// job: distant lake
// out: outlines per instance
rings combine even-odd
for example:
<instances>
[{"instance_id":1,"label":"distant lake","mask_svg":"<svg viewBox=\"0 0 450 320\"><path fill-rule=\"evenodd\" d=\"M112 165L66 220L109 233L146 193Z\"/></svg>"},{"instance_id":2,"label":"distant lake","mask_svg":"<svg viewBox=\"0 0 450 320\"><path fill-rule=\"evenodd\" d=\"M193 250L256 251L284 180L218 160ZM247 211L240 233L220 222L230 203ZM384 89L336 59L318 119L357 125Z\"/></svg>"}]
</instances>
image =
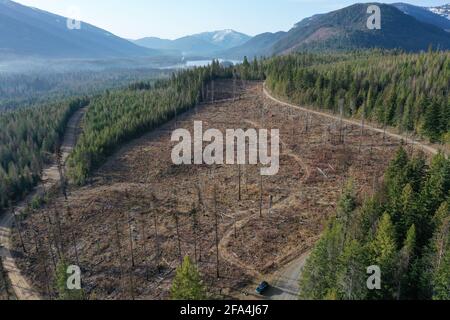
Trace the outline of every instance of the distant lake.
<instances>
[{"instance_id":1,"label":"distant lake","mask_svg":"<svg viewBox=\"0 0 450 320\"><path fill-rule=\"evenodd\" d=\"M185 64L182 63L175 65L170 66L161 68L162 69L182 69L186 68L203 67L207 66L211 64L213 60L212 59L210 60L189 60L184 63ZM217 59L220 63L227 62L234 64L239 64L243 62L238 60Z\"/></svg>"}]
</instances>

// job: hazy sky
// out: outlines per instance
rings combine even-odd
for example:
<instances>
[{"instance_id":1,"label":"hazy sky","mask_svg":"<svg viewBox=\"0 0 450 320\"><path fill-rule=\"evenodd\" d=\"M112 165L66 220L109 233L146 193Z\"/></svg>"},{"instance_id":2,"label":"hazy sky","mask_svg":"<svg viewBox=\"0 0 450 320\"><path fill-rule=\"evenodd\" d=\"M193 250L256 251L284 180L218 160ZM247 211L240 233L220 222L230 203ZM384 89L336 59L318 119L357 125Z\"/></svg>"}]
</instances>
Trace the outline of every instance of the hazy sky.
<instances>
[{"instance_id":1,"label":"hazy sky","mask_svg":"<svg viewBox=\"0 0 450 320\"><path fill-rule=\"evenodd\" d=\"M306 17L319 13L323 13L344 7L357 2L372 2L357 0L15 0L17 2L65 16L69 16L70 8L74 7L78 9L82 20L107 30L122 37L134 39L149 36L154 36L172 39L186 35L207 31L226 29L231 29L253 35L269 31L289 30L294 24ZM406 2L417 5L426 6L442 5L449 2L449 0L407 0ZM400 2L401 0L383 2Z\"/></svg>"}]
</instances>

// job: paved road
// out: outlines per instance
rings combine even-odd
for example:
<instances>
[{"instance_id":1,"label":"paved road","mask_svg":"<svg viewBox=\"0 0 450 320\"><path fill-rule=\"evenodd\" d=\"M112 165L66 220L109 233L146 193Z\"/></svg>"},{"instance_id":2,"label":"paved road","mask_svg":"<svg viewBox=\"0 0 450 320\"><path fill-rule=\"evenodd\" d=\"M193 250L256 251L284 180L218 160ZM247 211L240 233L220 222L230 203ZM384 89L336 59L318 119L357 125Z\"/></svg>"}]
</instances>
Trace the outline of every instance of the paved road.
<instances>
[{"instance_id":1,"label":"paved road","mask_svg":"<svg viewBox=\"0 0 450 320\"><path fill-rule=\"evenodd\" d=\"M11 238L11 234L14 222L14 216L12 211L6 211L0 219L0 255L5 271L7 274L15 295L18 300L40 300L41 296L37 291L33 289L30 283L17 267L12 249ZM49 167L45 169L42 174L42 182L22 201L18 203L14 209L17 215L24 210L31 199L37 194L42 194L47 190L59 182L59 176L57 163L55 162ZM79 125L87 108L82 108L75 113L69 121L67 126L61 149L62 153L62 162L64 163L75 145L79 131Z\"/></svg>"}]
</instances>

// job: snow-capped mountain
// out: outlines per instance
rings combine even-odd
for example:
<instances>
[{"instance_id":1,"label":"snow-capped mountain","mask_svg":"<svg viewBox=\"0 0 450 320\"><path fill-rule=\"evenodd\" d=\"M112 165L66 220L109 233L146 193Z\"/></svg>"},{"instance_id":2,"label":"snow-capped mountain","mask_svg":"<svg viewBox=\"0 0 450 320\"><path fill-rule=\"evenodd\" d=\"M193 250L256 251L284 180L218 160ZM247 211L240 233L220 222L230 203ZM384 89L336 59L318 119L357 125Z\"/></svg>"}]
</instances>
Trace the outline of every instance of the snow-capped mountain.
<instances>
[{"instance_id":1,"label":"snow-capped mountain","mask_svg":"<svg viewBox=\"0 0 450 320\"><path fill-rule=\"evenodd\" d=\"M227 30L223 30L211 32L207 32L199 34L197 36L213 43L221 48L226 49L238 46L248 41L251 37L242 33L240 33L230 29L225 29Z\"/></svg>"},{"instance_id":2,"label":"snow-capped mountain","mask_svg":"<svg viewBox=\"0 0 450 320\"><path fill-rule=\"evenodd\" d=\"M445 5L434 7L430 7L429 10L436 14L437 14L450 20L450 4L445 4Z\"/></svg>"},{"instance_id":3,"label":"snow-capped mountain","mask_svg":"<svg viewBox=\"0 0 450 320\"><path fill-rule=\"evenodd\" d=\"M442 10L437 10L439 9L417 6L405 3L396 3L392 5L404 13L413 17L419 21L430 24L450 32L450 19L446 16L438 14L438 12L442 12Z\"/></svg>"},{"instance_id":4,"label":"snow-capped mountain","mask_svg":"<svg viewBox=\"0 0 450 320\"><path fill-rule=\"evenodd\" d=\"M174 40L161 39L153 37L146 38L135 40L134 43L152 49L177 51L185 55L202 55L206 56L219 51L228 49L239 46L247 42L251 37L242 33L240 33L230 29L222 30L210 32L206 32L187 36Z\"/></svg>"}]
</instances>

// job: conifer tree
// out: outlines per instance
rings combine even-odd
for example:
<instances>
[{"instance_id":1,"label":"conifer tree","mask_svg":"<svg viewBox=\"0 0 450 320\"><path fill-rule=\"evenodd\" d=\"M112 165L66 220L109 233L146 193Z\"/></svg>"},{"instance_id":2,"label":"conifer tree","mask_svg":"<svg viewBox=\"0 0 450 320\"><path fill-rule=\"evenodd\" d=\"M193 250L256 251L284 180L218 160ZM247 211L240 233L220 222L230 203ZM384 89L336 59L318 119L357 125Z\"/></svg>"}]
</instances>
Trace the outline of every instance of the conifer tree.
<instances>
[{"instance_id":1,"label":"conifer tree","mask_svg":"<svg viewBox=\"0 0 450 320\"><path fill-rule=\"evenodd\" d=\"M394 299L395 289L394 278L397 260L397 247L394 227L389 214L385 213L381 218L375 238L370 245L370 258L372 263L379 266L382 272L382 290L379 292L375 292L375 295L383 299Z\"/></svg>"},{"instance_id":2,"label":"conifer tree","mask_svg":"<svg viewBox=\"0 0 450 320\"><path fill-rule=\"evenodd\" d=\"M448 203L444 202L436 213L434 221L436 229L434 236L431 243L433 253L432 258L433 276L432 280L433 286L433 299L440 300L450 300L450 212Z\"/></svg>"},{"instance_id":3,"label":"conifer tree","mask_svg":"<svg viewBox=\"0 0 450 320\"><path fill-rule=\"evenodd\" d=\"M336 263L338 260L342 250L343 236L343 229L342 224L333 219L332 219L324 233L308 259L299 282L300 284L300 299L324 299L329 295L331 291L336 290L336 277L338 266Z\"/></svg>"},{"instance_id":4,"label":"conifer tree","mask_svg":"<svg viewBox=\"0 0 450 320\"><path fill-rule=\"evenodd\" d=\"M416 246L416 229L413 224L408 231L405 239L404 245L399 254L398 279L397 298L401 299L409 296L404 293L409 293L410 287L414 287L413 282L416 280L411 278L410 272L412 262L414 257Z\"/></svg>"},{"instance_id":5,"label":"conifer tree","mask_svg":"<svg viewBox=\"0 0 450 320\"><path fill-rule=\"evenodd\" d=\"M200 274L196 266L192 262L190 258L186 256L183 261L182 265L178 267L175 278L174 278L171 289L171 298L174 300L202 300L206 299L206 292L203 284L201 278Z\"/></svg>"},{"instance_id":6,"label":"conifer tree","mask_svg":"<svg viewBox=\"0 0 450 320\"><path fill-rule=\"evenodd\" d=\"M69 266L65 259L61 259L58 263L56 270L56 287L58 292L58 296L60 300L83 300L84 294L82 289L69 289L68 286L69 275L67 272Z\"/></svg>"},{"instance_id":7,"label":"conifer tree","mask_svg":"<svg viewBox=\"0 0 450 320\"><path fill-rule=\"evenodd\" d=\"M436 142L440 140L443 132L443 124L441 121L441 109L439 104L437 100L433 99L428 105L425 112L424 119L423 130L425 134L429 137L432 142Z\"/></svg>"},{"instance_id":8,"label":"conifer tree","mask_svg":"<svg viewBox=\"0 0 450 320\"><path fill-rule=\"evenodd\" d=\"M351 228L351 224L354 220L353 217L354 211L356 208L356 198L354 188L354 184L352 180L349 180L346 185L337 206L337 219L341 224L343 228L344 236L343 241L345 241L347 237L348 233L352 232Z\"/></svg>"},{"instance_id":9,"label":"conifer tree","mask_svg":"<svg viewBox=\"0 0 450 320\"><path fill-rule=\"evenodd\" d=\"M337 274L337 284L339 295L343 300L365 300L367 293L366 281L367 277L366 273L367 263L365 256L365 250L357 240L351 240L346 245L339 259L339 268Z\"/></svg>"}]
</instances>

